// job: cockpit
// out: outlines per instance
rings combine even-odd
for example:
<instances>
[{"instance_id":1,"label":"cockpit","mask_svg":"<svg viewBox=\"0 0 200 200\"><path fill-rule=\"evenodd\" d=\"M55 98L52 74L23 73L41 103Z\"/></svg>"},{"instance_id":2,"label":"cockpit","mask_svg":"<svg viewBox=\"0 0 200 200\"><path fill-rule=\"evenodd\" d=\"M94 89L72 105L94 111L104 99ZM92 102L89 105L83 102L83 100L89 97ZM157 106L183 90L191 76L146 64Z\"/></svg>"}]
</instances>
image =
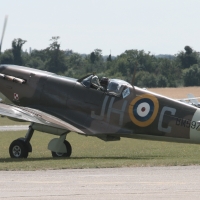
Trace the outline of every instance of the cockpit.
<instances>
[{"instance_id":1,"label":"cockpit","mask_svg":"<svg viewBox=\"0 0 200 200\"><path fill-rule=\"evenodd\" d=\"M132 88L131 84L128 83L128 82L118 79L110 79L109 82L107 89L108 93L112 94L116 94L117 96L122 94L123 91L127 88Z\"/></svg>"},{"instance_id":2,"label":"cockpit","mask_svg":"<svg viewBox=\"0 0 200 200\"><path fill-rule=\"evenodd\" d=\"M89 75L85 77L82 77L84 78L78 80L83 86L101 91L107 93L111 95L120 97L122 95L123 99L124 98L130 94L130 88L132 88L132 85L127 82L123 80L117 79L108 79L107 77L103 77L99 80L97 76L95 75Z\"/></svg>"}]
</instances>

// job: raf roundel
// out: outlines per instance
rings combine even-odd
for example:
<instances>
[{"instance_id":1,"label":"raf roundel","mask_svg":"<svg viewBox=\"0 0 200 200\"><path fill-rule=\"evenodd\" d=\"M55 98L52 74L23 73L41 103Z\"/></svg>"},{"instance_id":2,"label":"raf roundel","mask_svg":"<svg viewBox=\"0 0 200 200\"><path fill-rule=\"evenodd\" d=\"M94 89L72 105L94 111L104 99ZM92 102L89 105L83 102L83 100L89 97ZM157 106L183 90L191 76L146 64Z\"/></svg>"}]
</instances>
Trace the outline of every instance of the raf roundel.
<instances>
[{"instance_id":1,"label":"raf roundel","mask_svg":"<svg viewBox=\"0 0 200 200\"><path fill-rule=\"evenodd\" d=\"M159 107L159 104L157 99L155 96L148 94L144 94L139 96L138 96L132 100L131 104L129 106L129 115L133 123L141 127L145 127L151 124L155 119L157 115Z\"/></svg>"}]
</instances>

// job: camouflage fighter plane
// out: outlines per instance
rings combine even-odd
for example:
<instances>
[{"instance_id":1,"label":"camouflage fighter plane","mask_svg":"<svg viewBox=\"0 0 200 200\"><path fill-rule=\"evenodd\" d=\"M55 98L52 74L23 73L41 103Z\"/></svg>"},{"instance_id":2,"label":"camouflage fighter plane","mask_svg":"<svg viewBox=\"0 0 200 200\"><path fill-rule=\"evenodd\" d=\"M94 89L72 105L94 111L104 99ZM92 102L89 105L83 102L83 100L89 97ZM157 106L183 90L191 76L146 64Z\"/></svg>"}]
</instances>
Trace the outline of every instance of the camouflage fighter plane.
<instances>
[{"instance_id":1,"label":"camouflage fighter plane","mask_svg":"<svg viewBox=\"0 0 200 200\"><path fill-rule=\"evenodd\" d=\"M0 92L9 100L10 104L0 103L0 115L6 116L13 119L31 122L30 123L29 129L24 138L19 138L13 141L9 148L9 153L12 158L27 158L32 149L30 141L35 129L36 130L60 136L51 140L48 145L48 149L51 150L53 157L70 157L72 150L70 143L66 139L68 132L75 132L82 135L89 136L94 136L105 141L118 141L121 137L151 139L154 140L168 140L177 142L200 143L200 109L192 105L162 96L140 88L131 85L123 80L103 78L99 81L97 76L91 74L80 79L75 79L61 76L51 73L21 66L9 65L0 65Z\"/></svg>"},{"instance_id":2,"label":"camouflage fighter plane","mask_svg":"<svg viewBox=\"0 0 200 200\"><path fill-rule=\"evenodd\" d=\"M181 142L200 143L200 138L199 134L200 128L199 122L200 112L198 108L199 104L194 100L186 104L187 98L182 102L165 97L131 85L124 81L116 79L102 79L100 84L97 76L89 75L78 80L61 76L51 73L30 68L12 65L0 65L0 90L3 102L0 103L0 115L9 117L14 120L31 122L29 129L24 138L19 138L13 141L9 148L9 153L12 158L27 158L29 152L32 152L32 147L30 143L31 138L35 130L46 132L60 137L49 141L48 149L51 150L53 157L70 157L72 150L70 143L66 139L67 134L72 131L87 136L95 136L105 141L113 141L120 140L120 137L169 140L174 141ZM0 46L0 54L8 17L6 16L4 22Z\"/></svg>"}]
</instances>

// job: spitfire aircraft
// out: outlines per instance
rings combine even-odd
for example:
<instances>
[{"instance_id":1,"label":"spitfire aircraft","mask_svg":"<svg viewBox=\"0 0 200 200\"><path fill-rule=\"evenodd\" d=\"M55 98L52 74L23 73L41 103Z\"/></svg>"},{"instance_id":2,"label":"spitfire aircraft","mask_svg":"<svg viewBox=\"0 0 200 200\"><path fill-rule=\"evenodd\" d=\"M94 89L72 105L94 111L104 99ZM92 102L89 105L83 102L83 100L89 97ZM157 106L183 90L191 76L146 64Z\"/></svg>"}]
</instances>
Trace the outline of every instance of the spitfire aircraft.
<instances>
[{"instance_id":1,"label":"spitfire aircraft","mask_svg":"<svg viewBox=\"0 0 200 200\"><path fill-rule=\"evenodd\" d=\"M72 150L70 143L66 139L68 132L75 132L82 135L89 136L94 136L105 141L118 141L121 137L151 139L156 140L157 139L191 143L200 143L200 109L192 104L192 105L176 100L168 98L134 86L125 81L117 79L111 79L103 77L99 80L97 76L92 74L86 76L80 79L75 79L57 75L53 73L48 72L26 67L13 65L1 65L0 66L0 91L7 99L11 103L0 103L0 115L21 121L26 121L30 122L29 128L24 138L19 138L13 141L9 148L9 153L12 158L27 158L32 149L30 141L35 129L36 130L60 136L53 139L48 143L48 149L51 150L53 157L70 157Z\"/></svg>"},{"instance_id":2,"label":"spitfire aircraft","mask_svg":"<svg viewBox=\"0 0 200 200\"><path fill-rule=\"evenodd\" d=\"M50 141L47 148L52 151L52 157L70 157L72 152L72 148L66 137L69 132L75 132L82 135L89 136L94 136L105 141L118 141L121 137L151 139L154 140L167 140L179 142L200 143L200 104L194 99L187 104L187 100L180 101L168 98L134 86L125 81L117 79L111 79L104 77L99 80L97 76L92 74L86 76L80 79L76 79L60 76L53 73L15 65L6 65L2 64L0 67L0 91L3 95L3 102L0 103L0 115L9 117L14 120L31 122L25 138L19 138L15 140L10 144L9 151L11 158L27 158L29 153L33 151L30 143L34 130L49 133L58 136ZM0 44L0 54L7 21L7 15L4 22L3 31Z\"/></svg>"}]
</instances>

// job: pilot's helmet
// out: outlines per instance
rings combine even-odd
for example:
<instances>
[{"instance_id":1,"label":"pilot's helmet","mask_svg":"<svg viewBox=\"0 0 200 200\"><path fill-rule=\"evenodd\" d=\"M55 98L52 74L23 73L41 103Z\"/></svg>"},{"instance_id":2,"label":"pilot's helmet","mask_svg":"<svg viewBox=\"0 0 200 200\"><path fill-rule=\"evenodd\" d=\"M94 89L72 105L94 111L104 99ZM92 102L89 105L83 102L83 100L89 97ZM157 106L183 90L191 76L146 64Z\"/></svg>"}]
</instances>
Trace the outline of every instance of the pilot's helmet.
<instances>
[{"instance_id":1,"label":"pilot's helmet","mask_svg":"<svg viewBox=\"0 0 200 200\"><path fill-rule=\"evenodd\" d=\"M103 87L107 87L109 80L107 77L102 77L100 81L100 83Z\"/></svg>"}]
</instances>

